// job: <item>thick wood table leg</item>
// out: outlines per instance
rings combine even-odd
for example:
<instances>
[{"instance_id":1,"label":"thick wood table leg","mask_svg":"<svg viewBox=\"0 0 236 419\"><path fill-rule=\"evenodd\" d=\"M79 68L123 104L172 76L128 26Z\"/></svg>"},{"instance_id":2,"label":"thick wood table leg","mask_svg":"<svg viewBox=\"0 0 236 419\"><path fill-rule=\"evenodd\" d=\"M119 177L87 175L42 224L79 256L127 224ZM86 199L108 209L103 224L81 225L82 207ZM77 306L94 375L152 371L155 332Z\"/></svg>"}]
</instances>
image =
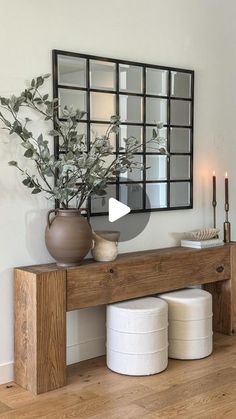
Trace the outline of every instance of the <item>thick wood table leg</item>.
<instances>
[{"instance_id":1,"label":"thick wood table leg","mask_svg":"<svg viewBox=\"0 0 236 419\"><path fill-rule=\"evenodd\" d=\"M35 394L40 394L66 385L66 271L60 270L55 270L39 273L26 272L26 270L16 269L15 274L14 300L15 304L15 382L26 389L30 390Z\"/></svg>"},{"instance_id":2,"label":"thick wood table leg","mask_svg":"<svg viewBox=\"0 0 236 419\"><path fill-rule=\"evenodd\" d=\"M213 302L213 331L217 332L230 335L232 334L231 313L231 280L227 280L225 281L217 282L204 285L204 289L212 294Z\"/></svg>"},{"instance_id":3,"label":"thick wood table leg","mask_svg":"<svg viewBox=\"0 0 236 419\"><path fill-rule=\"evenodd\" d=\"M231 258L231 334L236 334L236 246L232 246L230 250Z\"/></svg>"},{"instance_id":4,"label":"thick wood table leg","mask_svg":"<svg viewBox=\"0 0 236 419\"><path fill-rule=\"evenodd\" d=\"M231 257L231 276L229 280L222 281L208 284L204 285L204 289L212 293L213 301L213 331L221 333L231 335L236 333L236 247L232 246L230 249Z\"/></svg>"}]
</instances>

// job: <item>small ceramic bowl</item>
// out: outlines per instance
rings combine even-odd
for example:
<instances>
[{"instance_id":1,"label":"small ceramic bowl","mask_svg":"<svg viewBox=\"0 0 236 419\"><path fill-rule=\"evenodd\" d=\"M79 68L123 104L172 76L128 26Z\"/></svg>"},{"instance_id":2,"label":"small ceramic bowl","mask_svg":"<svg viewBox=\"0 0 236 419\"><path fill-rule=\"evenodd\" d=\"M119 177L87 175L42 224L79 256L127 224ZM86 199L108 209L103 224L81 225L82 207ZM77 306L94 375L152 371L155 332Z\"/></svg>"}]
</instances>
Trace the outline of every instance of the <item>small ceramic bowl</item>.
<instances>
[{"instance_id":1,"label":"small ceramic bowl","mask_svg":"<svg viewBox=\"0 0 236 419\"><path fill-rule=\"evenodd\" d=\"M198 240L196 241L205 240L209 240L215 238L218 234L220 230L216 228L204 228L206 229L197 230L187 233L186 234L188 239L193 240Z\"/></svg>"}]
</instances>

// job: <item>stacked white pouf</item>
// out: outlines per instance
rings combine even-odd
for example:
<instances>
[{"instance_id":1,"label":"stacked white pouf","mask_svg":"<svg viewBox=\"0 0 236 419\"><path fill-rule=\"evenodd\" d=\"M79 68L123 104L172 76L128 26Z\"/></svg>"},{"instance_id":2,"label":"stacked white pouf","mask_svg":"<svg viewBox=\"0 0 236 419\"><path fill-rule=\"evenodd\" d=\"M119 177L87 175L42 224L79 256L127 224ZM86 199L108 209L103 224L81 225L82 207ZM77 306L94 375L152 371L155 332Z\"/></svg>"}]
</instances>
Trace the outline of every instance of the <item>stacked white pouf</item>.
<instances>
[{"instance_id":1,"label":"stacked white pouf","mask_svg":"<svg viewBox=\"0 0 236 419\"><path fill-rule=\"evenodd\" d=\"M131 375L149 375L158 373L166 369L168 362L168 304L163 300L153 297L148 297L112 304L107 306L107 365L111 370L122 374Z\"/></svg>"},{"instance_id":2,"label":"stacked white pouf","mask_svg":"<svg viewBox=\"0 0 236 419\"><path fill-rule=\"evenodd\" d=\"M212 353L212 341L213 337L212 328L212 297L210 293L200 289L184 289L159 295L157 296L168 303L169 321L169 357L176 359L200 359L206 357Z\"/></svg>"}]
</instances>

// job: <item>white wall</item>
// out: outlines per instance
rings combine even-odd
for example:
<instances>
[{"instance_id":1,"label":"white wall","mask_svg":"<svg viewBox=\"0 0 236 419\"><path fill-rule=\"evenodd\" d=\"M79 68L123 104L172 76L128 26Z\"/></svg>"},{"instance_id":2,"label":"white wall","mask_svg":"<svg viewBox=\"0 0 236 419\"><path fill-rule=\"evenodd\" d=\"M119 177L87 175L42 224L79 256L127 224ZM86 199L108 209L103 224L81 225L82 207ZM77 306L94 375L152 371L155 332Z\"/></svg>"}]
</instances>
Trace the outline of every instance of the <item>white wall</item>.
<instances>
[{"instance_id":1,"label":"white wall","mask_svg":"<svg viewBox=\"0 0 236 419\"><path fill-rule=\"evenodd\" d=\"M26 81L39 74L51 71L51 50L54 48L150 63L177 66L194 69L196 73L195 98L195 154L194 177L194 210L153 213L148 226L142 235L131 241L120 245L120 252L168 246L175 244L175 233L209 225L211 193L210 186L212 170L216 170L221 183L218 193L219 209L219 225L222 226L223 172L228 169L231 183L232 215L236 208L232 185L236 177L235 154L236 148L234 123L236 114L235 73L235 24L234 19L236 8L234 0L145 0L66 0L0 0L0 61L0 95L6 95L19 91ZM13 266L49 262L50 258L44 244L45 215L48 203L41 197L32 198L21 185L19 175L7 165L8 161L15 158L15 146L8 147L5 136L1 132L0 137L0 241L0 383L11 379L13 357L12 288L12 270ZM68 317L68 354L71 362L90 356L100 355L104 350L104 308L71 313ZM102 219L96 219L96 226L100 223ZM137 222L142 215L135 215Z\"/></svg>"}]
</instances>

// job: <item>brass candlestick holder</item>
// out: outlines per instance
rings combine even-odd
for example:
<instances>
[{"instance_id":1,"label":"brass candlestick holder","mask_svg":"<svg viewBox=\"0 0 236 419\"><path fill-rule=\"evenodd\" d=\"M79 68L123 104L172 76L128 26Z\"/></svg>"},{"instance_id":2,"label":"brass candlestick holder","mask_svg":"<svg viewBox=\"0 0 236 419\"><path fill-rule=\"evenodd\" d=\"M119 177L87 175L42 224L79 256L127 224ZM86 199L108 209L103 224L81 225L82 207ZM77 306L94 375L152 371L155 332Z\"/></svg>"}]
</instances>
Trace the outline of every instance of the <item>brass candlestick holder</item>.
<instances>
[{"instance_id":1,"label":"brass candlestick holder","mask_svg":"<svg viewBox=\"0 0 236 419\"><path fill-rule=\"evenodd\" d=\"M231 225L228 219L229 208L229 204L227 202L225 205L225 214L224 231L224 241L225 243L229 243L231 240Z\"/></svg>"}]
</instances>

